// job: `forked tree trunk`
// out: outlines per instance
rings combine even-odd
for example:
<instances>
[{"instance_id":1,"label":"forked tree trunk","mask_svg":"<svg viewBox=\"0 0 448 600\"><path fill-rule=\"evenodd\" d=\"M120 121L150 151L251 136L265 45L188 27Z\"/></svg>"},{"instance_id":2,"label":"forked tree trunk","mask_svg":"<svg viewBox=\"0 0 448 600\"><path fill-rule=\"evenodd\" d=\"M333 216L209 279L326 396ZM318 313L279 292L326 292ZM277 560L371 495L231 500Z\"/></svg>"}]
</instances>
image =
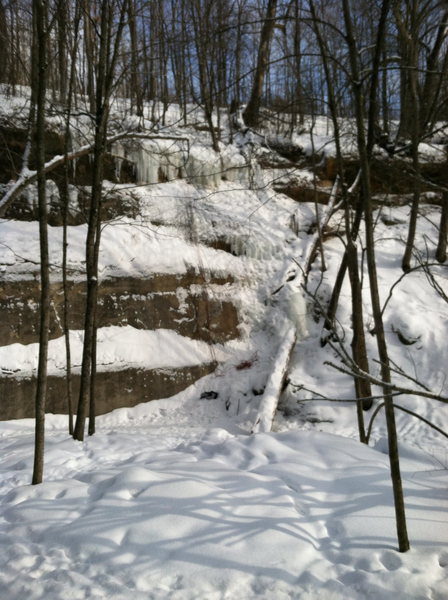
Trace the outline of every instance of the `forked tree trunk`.
<instances>
[{"instance_id":1,"label":"forked tree trunk","mask_svg":"<svg viewBox=\"0 0 448 600\"><path fill-rule=\"evenodd\" d=\"M86 259L87 291L84 330L84 337L79 397L76 424L73 437L81 442L84 438L85 424L89 401L89 397L92 393L92 363L96 358L96 337L95 333L98 287L98 263L101 227L100 217L104 158L106 150L107 131L109 115L109 105L115 79L115 71L124 24L124 19L127 9L126 2L121 3L119 15L115 13L113 5L107 0L101 0L101 28L100 35L99 60L97 69L95 106L95 135L93 159L92 187L86 245ZM112 37L112 28L117 23L115 32Z\"/></svg>"},{"instance_id":2,"label":"forked tree trunk","mask_svg":"<svg viewBox=\"0 0 448 600\"><path fill-rule=\"evenodd\" d=\"M83 350L79 398L76 423L74 431L74 438L81 441L84 439L85 422L87 415L89 396L91 388L92 357L94 353L93 346L95 339L94 333L97 304L98 282L98 264L95 251L96 244L99 244L98 236L100 215L100 206L102 190L103 168L104 155L105 151L106 128L107 120L102 103L97 110L97 122L95 140L92 189L90 201L89 219L86 246L87 295L86 300Z\"/></svg>"},{"instance_id":3,"label":"forked tree trunk","mask_svg":"<svg viewBox=\"0 0 448 600\"><path fill-rule=\"evenodd\" d=\"M354 225L351 224L349 202L346 183L344 179L344 170L336 98L328 62L327 49L318 22L314 2L310 1L311 12L314 22L314 28L322 58L327 85L328 99L334 130L338 174L341 180L342 195L345 206L345 223L347 243L342 262L334 285L332 297L333 304L328 308L334 312L331 316L327 313L324 327L331 330L334 326L336 314L337 303L347 268L348 268L351 288L353 330L352 346L352 356L355 363L365 371L369 373L369 365L365 339L362 298L362 288L360 279L357 252L355 243L362 217L362 208L358 202ZM357 401L357 413L360 442L366 443L366 437L364 423L363 410L369 410L372 405L372 395L370 382L354 377L355 390Z\"/></svg>"},{"instance_id":4,"label":"forked tree trunk","mask_svg":"<svg viewBox=\"0 0 448 600\"><path fill-rule=\"evenodd\" d=\"M103 167L105 148L105 133L100 110L98 117L94 156L92 191L91 195L86 250L87 292L85 314L83 350L80 386L76 423L73 437L79 441L83 441L91 387L92 362L94 353L93 345L95 341L95 318L97 307L98 279L97 264L95 260L95 246L97 242L98 223L100 218L100 205L102 189Z\"/></svg>"}]
</instances>

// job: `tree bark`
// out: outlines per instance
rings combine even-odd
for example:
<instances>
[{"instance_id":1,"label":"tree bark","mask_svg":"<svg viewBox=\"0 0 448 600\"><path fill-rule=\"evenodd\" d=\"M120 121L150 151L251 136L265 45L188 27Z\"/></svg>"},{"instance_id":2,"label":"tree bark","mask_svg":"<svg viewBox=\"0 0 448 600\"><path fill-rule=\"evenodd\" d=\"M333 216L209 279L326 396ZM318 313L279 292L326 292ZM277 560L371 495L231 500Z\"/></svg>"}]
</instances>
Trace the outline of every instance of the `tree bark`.
<instances>
[{"instance_id":1,"label":"tree bark","mask_svg":"<svg viewBox=\"0 0 448 600\"><path fill-rule=\"evenodd\" d=\"M365 339L362 296L362 289L359 274L359 269L357 247L348 235L347 244L347 252L348 268L351 287L353 337L351 344L353 361L364 371L369 373L369 366ZM357 409L358 429L361 443L366 443L366 439L363 412L363 410L369 410L373 402L371 398L372 394L370 383L366 380L361 380L355 376L354 382L357 401Z\"/></svg>"},{"instance_id":2,"label":"tree bark","mask_svg":"<svg viewBox=\"0 0 448 600\"><path fill-rule=\"evenodd\" d=\"M79 395L76 424L74 430L74 438L83 442L89 397L94 335L95 316L97 305L98 280L97 265L95 258L95 247L97 242L98 228L100 217L100 206L102 190L103 169L108 115L108 98L106 98L106 65L109 42L108 37L108 9L104 0L102 6L100 49L97 78L95 138L93 156L92 185L86 246L86 263L87 291L85 315L83 349Z\"/></svg>"},{"instance_id":3,"label":"tree bark","mask_svg":"<svg viewBox=\"0 0 448 600\"><path fill-rule=\"evenodd\" d=\"M58 2L56 8L57 30L58 58L58 80L59 100L63 105L66 101L67 97L68 78L69 72L67 63L68 51L68 12L69 8L65 2Z\"/></svg>"},{"instance_id":4,"label":"tree bark","mask_svg":"<svg viewBox=\"0 0 448 600\"><path fill-rule=\"evenodd\" d=\"M438 243L436 251L436 258L438 262L443 263L447 260L447 247L448 225L448 192L443 192L442 199L441 220L440 218L439 232Z\"/></svg>"},{"instance_id":5,"label":"tree bark","mask_svg":"<svg viewBox=\"0 0 448 600\"><path fill-rule=\"evenodd\" d=\"M381 367L381 378L385 385L383 389L388 437L390 467L393 490L398 543L400 552L406 552L410 548L407 530L403 492L399 460L398 443L393 402L393 398L387 384L391 384L391 373L380 302L376 264L373 232L374 228L370 183L370 165L364 130L363 98L358 60L359 55L353 28L349 0L343 0L343 10L349 56L356 116L357 136L357 145L360 158L361 174L361 182L364 205L367 263L369 277L372 309L380 363ZM382 15L387 15L389 7L389 0L382 0Z\"/></svg>"},{"instance_id":6,"label":"tree bark","mask_svg":"<svg viewBox=\"0 0 448 600\"><path fill-rule=\"evenodd\" d=\"M265 17L263 23L258 51L257 63L250 97L243 114L244 123L249 127L256 128L259 124L259 116L263 86L264 81L268 67L270 52L270 47L276 20L277 0L268 0Z\"/></svg>"},{"instance_id":7,"label":"tree bark","mask_svg":"<svg viewBox=\"0 0 448 600\"><path fill-rule=\"evenodd\" d=\"M137 34L136 19L135 0L128 0L128 22L131 46L131 57L130 61L131 71L131 93L135 99L137 116L143 117L143 92L140 77L140 65L138 47L139 46Z\"/></svg>"},{"instance_id":8,"label":"tree bark","mask_svg":"<svg viewBox=\"0 0 448 600\"><path fill-rule=\"evenodd\" d=\"M398 25L399 37L407 57L408 69L406 73L407 89L407 102L409 106L410 115L405 116L406 133L411 136L411 148L414 183L413 198L411 208L406 245L402 260L402 270L407 273L411 268L411 263L416 231L420 197L420 169L418 151L420 136L420 108L417 73L418 63L418 50L414 38L418 35L417 14L418 1L413 0L412 9L409 16L410 22L410 31L406 30L404 23L400 19L400 12L396 10L396 18Z\"/></svg>"},{"instance_id":9,"label":"tree bark","mask_svg":"<svg viewBox=\"0 0 448 600\"><path fill-rule=\"evenodd\" d=\"M66 386L68 421L68 426L69 434L73 435L74 430L73 415L73 400L71 374L71 354L69 320L69 290L67 274L67 256L68 244L67 233L69 206L70 199L69 194L69 178L70 164L68 158L70 147L70 124L75 83L76 69L76 58L78 47L78 38L81 19L81 7L77 3L74 18L73 43L70 54L70 69L68 81L68 88L65 100L67 104L64 143L64 153L63 176L60 188L60 194L62 205L63 235L62 260L62 281L64 298L63 307L63 324L66 358Z\"/></svg>"},{"instance_id":10,"label":"tree bark","mask_svg":"<svg viewBox=\"0 0 448 600\"><path fill-rule=\"evenodd\" d=\"M354 225L351 224L349 201L347 190L347 185L344 179L344 168L338 119L338 110L336 97L328 63L327 48L318 23L314 2L311 0L310 4L311 12L314 22L314 28L322 58L326 79L329 106L333 124L338 172L340 178L345 212L345 223L347 244L342 263L336 279L329 308L325 320L324 328L333 329L338 300L347 268L348 268L351 288L353 332L352 345L352 358L364 371L369 372L369 366L365 339L362 298L362 289L359 274L357 251L355 242L360 226L362 214L362 206L358 203ZM372 405L371 384L367 381L354 377L355 390L357 401L357 413L360 441L365 443L366 439L363 414L362 410L369 410Z\"/></svg>"},{"instance_id":11,"label":"tree bark","mask_svg":"<svg viewBox=\"0 0 448 600\"><path fill-rule=\"evenodd\" d=\"M91 21L92 17L90 8L90 4L88 0L83 0L84 28L84 44L85 58L86 80L86 92L89 103L90 114L95 115L95 79L94 68L95 64L94 49L93 30Z\"/></svg>"},{"instance_id":12,"label":"tree bark","mask_svg":"<svg viewBox=\"0 0 448 600\"><path fill-rule=\"evenodd\" d=\"M6 17L6 11L2 0L0 0L0 83L4 83L7 81L8 71L8 65L11 58L9 55L10 51L10 35L9 35Z\"/></svg>"},{"instance_id":13,"label":"tree bark","mask_svg":"<svg viewBox=\"0 0 448 600\"><path fill-rule=\"evenodd\" d=\"M195 44L201 96L201 104L204 111L205 118L210 132L213 150L218 153L219 149L218 136L214 126L213 119L214 100L213 95L214 82L213 79L214 75L208 64L209 56L211 49L211 33L208 28L211 27L210 12L212 8L211 4L207 4L206 11L202 12L202 8L201 3L196 0L191 7L191 15L195 33Z\"/></svg>"},{"instance_id":14,"label":"tree bark","mask_svg":"<svg viewBox=\"0 0 448 600\"><path fill-rule=\"evenodd\" d=\"M45 410L47 386L47 365L50 313L50 294L47 203L46 198L46 178L44 169L45 161L45 106L47 71L47 11L46 2L39 0L33 0L33 20L35 41L33 50L38 53L34 56L33 67L33 87L36 99L35 149L37 172L37 182L39 217L40 259L41 263L40 270L41 283L40 306L39 348L36 395L35 400L35 446L32 485L42 483L44 463L45 423Z\"/></svg>"},{"instance_id":15,"label":"tree bark","mask_svg":"<svg viewBox=\"0 0 448 600\"><path fill-rule=\"evenodd\" d=\"M79 441L83 441L89 398L89 394L93 393L92 386L92 362L95 358L96 344L95 326L96 318L98 287L98 264L101 228L100 218L104 157L106 151L107 131L109 115L109 104L115 81L115 72L127 8L126 1L121 4L119 15L115 15L114 6L107 0L102 0L101 7L101 21L99 55L99 61L97 67L95 105L95 136L93 156L92 185L86 245L86 261L87 291L84 330L84 337L77 416L73 437ZM113 26L117 22L116 31L112 34Z\"/></svg>"}]
</instances>

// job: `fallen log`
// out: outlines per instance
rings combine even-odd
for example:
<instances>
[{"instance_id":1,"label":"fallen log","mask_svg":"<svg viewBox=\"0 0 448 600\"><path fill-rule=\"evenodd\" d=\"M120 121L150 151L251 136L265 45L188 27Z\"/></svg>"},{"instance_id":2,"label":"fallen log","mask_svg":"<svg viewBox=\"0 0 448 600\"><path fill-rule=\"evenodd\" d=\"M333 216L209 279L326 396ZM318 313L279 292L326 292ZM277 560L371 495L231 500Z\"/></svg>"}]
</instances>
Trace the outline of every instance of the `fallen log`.
<instances>
[{"instance_id":1,"label":"fallen log","mask_svg":"<svg viewBox=\"0 0 448 600\"><path fill-rule=\"evenodd\" d=\"M284 384L290 359L296 340L296 335L295 328L290 326L287 332L281 341L277 355L274 362L273 368L267 382L260 404L255 423L250 433L258 433L271 431L275 414Z\"/></svg>"},{"instance_id":2,"label":"fallen log","mask_svg":"<svg viewBox=\"0 0 448 600\"><path fill-rule=\"evenodd\" d=\"M306 321L306 315L302 314L306 307L303 298L303 288L316 255L319 242L319 232L328 224L329 220L335 209L338 183L338 179L336 179L329 202L320 221L320 225L311 239L304 254L303 263L295 277L290 277L290 264L286 265L282 273L283 283L272 294L276 294L282 290L289 318L287 322L287 331L282 338L277 355L275 359L271 373L268 378L264 393L261 399L259 408L251 433L267 432L271 431L274 418L290 365L291 357L298 335L304 338L307 334Z\"/></svg>"}]
</instances>

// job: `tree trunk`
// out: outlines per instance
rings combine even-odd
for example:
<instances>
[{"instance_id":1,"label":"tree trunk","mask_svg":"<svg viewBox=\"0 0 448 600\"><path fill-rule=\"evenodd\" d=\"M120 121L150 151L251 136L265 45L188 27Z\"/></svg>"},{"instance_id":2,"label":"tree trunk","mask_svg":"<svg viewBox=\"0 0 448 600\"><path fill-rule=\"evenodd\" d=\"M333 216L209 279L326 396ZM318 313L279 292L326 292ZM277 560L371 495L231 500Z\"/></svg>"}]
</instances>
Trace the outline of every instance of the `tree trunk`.
<instances>
[{"instance_id":1,"label":"tree trunk","mask_svg":"<svg viewBox=\"0 0 448 600\"><path fill-rule=\"evenodd\" d=\"M95 358L96 344L95 326L96 318L98 287L98 263L101 227L100 217L104 158L106 150L107 130L109 115L109 104L115 80L115 71L124 23L124 19L127 7L125 2L121 3L119 17L115 14L114 7L106 0L101 1L101 28L100 32L99 61L97 67L95 105L95 136L93 157L92 184L86 247L86 264L87 286L83 349L77 417L74 432L74 438L83 441L88 406L92 385L91 381L92 363ZM112 36L112 27L117 22L116 30Z\"/></svg>"},{"instance_id":2,"label":"tree trunk","mask_svg":"<svg viewBox=\"0 0 448 600\"><path fill-rule=\"evenodd\" d=\"M398 23L404 49L408 58L407 85L407 90L408 102L412 117L407 127L408 132L411 137L411 144L412 162L414 178L414 189L406 244L404 254L402 260L402 268L404 272L408 272L411 268L411 262L414 245L419 207L421 182L420 181L420 169L418 151L420 136L420 105L418 91L418 80L417 76L418 60L418 50L412 38L418 34L418 27L415 22L417 19L417 8L418 4L417 0L413 0L413 4L410 18L411 22L410 31L406 31L403 22Z\"/></svg>"},{"instance_id":3,"label":"tree trunk","mask_svg":"<svg viewBox=\"0 0 448 600\"><path fill-rule=\"evenodd\" d=\"M214 106L213 97L213 75L208 67L207 61L209 57L211 38L210 31L207 30L207 26L210 25L209 13L210 5L206 14L201 14L201 3L196 1L191 7L191 15L195 33L195 41L197 64L199 76L201 99L201 104L204 111L204 115L211 135L213 150L218 153L219 149L218 137L213 122L213 110Z\"/></svg>"},{"instance_id":4,"label":"tree trunk","mask_svg":"<svg viewBox=\"0 0 448 600\"><path fill-rule=\"evenodd\" d=\"M87 291L84 330L84 338L79 398L76 423L74 431L74 438L81 441L84 439L84 432L89 398L92 360L93 353L95 317L97 306L98 278L95 247L99 242L98 237L100 214L100 206L102 190L103 166L105 147L107 117L105 113L105 107L101 104L97 111L96 117L97 121L95 137L95 145L93 157L93 176L86 247L86 259Z\"/></svg>"},{"instance_id":5,"label":"tree trunk","mask_svg":"<svg viewBox=\"0 0 448 600\"><path fill-rule=\"evenodd\" d=\"M67 63L68 49L68 29L67 25L68 17L68 5L64 2L59 2L56 9L57 27L58 59L58 79L59 101L63 104L66 102L68 77L68 67Z\"/></svg>"},{"instance_id":6,"label":"tree trunk","mask_svg":"<svg viewBox=\"0 0 448 600\"><path fill-rule=\"evenodd\" d=\"M348 235L347 244L347 251L348 266L351 288L353 337L351 344L353 361L364 371L369 373L369 366L365 339L362 296L362 289L359 274L358 255L356 246ZM373 403L370 383L366 380L355 377L355 389L357 401L357 412L359 436L362 443L366 443L366 439L364 423L363 410L369 410Z\"/></svg>"},{"instance_id":7,"label":"tree trunk","mask_svg":"<svg viewBox=\"0 0 448 600\"><path fill-rule=\"evenodd\" d=\"M97 308L98 276L95 258L95 252L98 224L100 217L100 203L102 191L103 162L105 149L102 133L101 116L97 128L94 156L92 191L91 195L86 250L87 291L84 330L84 336L79 397L76 423L74 431L74 438L83 442L91 384L91 370L94 352L93 347L95 339L94 333L95 327L95 316Z\"/></svg>"},{"instance_id":8,"label":"tree trunk","mask_svg":"<svg viewBox=\"0 0 448 600\"><path fill-rule=\"evenodd\" d=\"M8 74L8 65L9 61L12 57L9 56L10 48L10 35L9 35L6 17L6 11L2 0L0 0L0 83L6 83Z\"/></svg>"},{"instance_id":9,"label":"tree trunk","mask_svg":"<svg viewBox=\"0 0 448 600\"><path fill-rule=\"evenodd\" d=\"M92 115L95 114L95 81L94 68L95 64L94 49L93 30L91 21L92 17L90 7L88 0L83 0L84 28L85 64L87 82L86 80L86 92L89 103L89 109Z\"/></svg>"},{"instance_id":10,"label":"tree trunk","mask_svg":"<svg viewBox=\"0 0 448 600\"><path fill-rule=\"evenodd\" d=\"M432 127L437 117L439 106L440 93L447 74L448 66L448 51L446 47L446 33L448 25L448 9L444 9L434 40L434 45L427 59L424 80L420 96L419 127L420 133L423 133L428 127ZM445 53L442 60L440 54ZM442 105L446 102L443 98Z\"/></svg>"},{"instance_id":11,"label":"tree trunk","mask_svg":"<svg viewBox=\"0 0 448 600\"><path fill-rule=\"evenodd\" d=\"M44 170L45 160L45 108L47 65L47 12L46 3L40 0L33 0L33 20L35 41L33 50L38 53L33 58L33 88L36 100L35 149L36 160L39 220L41 293L40 299L39 355L38 360L37 383L35 402L35 447L32 485L42 483L44 463L45 412L47 385L47 363L50 315L50 290L49 267L48 234L48 221L46 195L46 178Z\"/></svg>"},{"instance_id":12,"label":"tree trunk","mask_svg":"<svg viewBox=\"0 0 448 600\"><path fill-rule=\"evenodd\" d=\"M277 0L268 0L265 17L263 23L258 51L257 63L250 97L247 105L243 113L244 122L249 127L256 128L259 123L259 115L264 81L268 67L270 52L270 47L274 29L275 23L277 4Z\"/></svg>"},{"instance_id":13,"label":"tree trunk","mask_svg":"<svg viewBox=\"0 0 448 600\"><path fill-rule=\"evenodd\" d=\"M88 434L90 436L95 435L96 427L96 412L95 389L96 378L97 362L97 338L96 315L95 317L93 329L92 344L92 351L91 370L90 385L89 396L90 394L89 411Z\"/></svg>"},{"instance_id":14,"label":"tree trunk","mask_svg":"<svg viewBox=\"0 0 448 600\"><path fill-rule=\"evenodd\" d=\"M448 192L443 192L442 199L442 203L441 216L439 230L438 244L436 252L436 258L438 262L443 263L447 260L447 247L448 225Z\"/></svg>"},{"instance_id":15,"label":"tree trunk","mask_svg":"<svg viewBox=\"0 0 448 600\"><path fill-rule=\"evenodd\" d=\"M399 551L406 552L410 548L407 530L403 492L399 460L398 445L393 399L388 386L391 382L391 374L379 295L374 243L374 226L372 208L370 182L370 166L364 129L363 99L358 61L359 53L354 35L349 0L343 0L343 9L350 63L356 118L358 151L360 156L361 182L364 206L367 260L372 307L379 358L381 366L381 377L384 384L383 389L388 437L390 467L394 498L395 512ZM389 0L383 0L381 12L386 17L389 7Z\"/></svg>"},{"instance_id":16,"label":"tree trunk","mask_svg":"<svg viewBox=\"0 0 448 600\"><path fill-rule=\"evenodd\" d=\"M71 354L69 320L69 297L67 271L67 252L68 246L67 233L69 206L69 174L70 168L68 157L70 146L70 122L75 84L76 68L76 58L78 47L78 39L81 16L81 7L77 3L74 18L73 45L71 49L70 66L70 70L68 82L68 90L66 99L67 107L64 142L64 154L63 177L60 188L60 194L62 206L63 234L62 263L62 279L64 299L63 307L63 323L66 357L66 387L67 401L68 423L69 434L73 435L74 430L73 417L73 406L71 372Z\"/></svg>"},{"instance_id":17,"label":"tree trunk","mask_svg":"<svg viewBox=\"0 0 448 600\"><path fill-rule=\"evenodd\" d=\"M362 298L362 289L359 274L357 251L355 241L358 234L362 216L362 207L358 201L354 225L351 225L349 201L347 190L347 185L344 179L344 167L342 154L337 102L328 62L327 49L318 22L314 4L311 0L310 6L314 24L314 28L322 58L326 79L329 106L333 124L338 172L341 182L343 200L345 205L345 222L347 245L334 287L330 304L326 317L324 327L331 330L334 326L339 295L347 268L348 268L351 288L353 331L352 346L352 358L364 371L369 372L369 366L365 339ZM369 382L355 377L354 382L357 401L357 413L360 441L365 443L366 439L364 423L363 410L368 410L372 407L371 392L371 386Z\"/></svg>"},{"instance_id":18,"label":"tree trunk","mask_svg":"<svg viewBox=\"0 0 448 600\"><path fill-rule=\"evenodd\" d=\"M304 107L301 76L302 68L302 52L301 48L302 40L302 32L300 16L301 3L298 0L294 0L294 46L295 68L295 77L294 94L292 112L291 135L293 134L295 129L297 126L297 120L300 125L303 125L304 121Z\"/></svg>"},{"instance_id":19,"label":"tree trunk","mask_svg":"<svg viewBox=\"0 0 448 600\"><path fill-rule=\"evenodd\" d=\"M135 5L135 0L128 0L128 16L131 47L131 94L134 96L136 104L136 115L142 117L143 115L143 98L142 87L140 79L140 65L138 49L138 41L136 24Z\"/></svg>"}]
</instances>

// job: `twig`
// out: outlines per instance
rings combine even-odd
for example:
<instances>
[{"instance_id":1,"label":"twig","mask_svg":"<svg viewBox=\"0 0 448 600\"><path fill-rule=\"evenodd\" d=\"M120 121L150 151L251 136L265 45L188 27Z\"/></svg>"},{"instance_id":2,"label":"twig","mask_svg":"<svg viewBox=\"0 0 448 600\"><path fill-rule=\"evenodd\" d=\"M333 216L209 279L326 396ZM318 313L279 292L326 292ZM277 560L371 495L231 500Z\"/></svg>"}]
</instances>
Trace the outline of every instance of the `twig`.
<instances>
[{"instance_id":1,"label":"twig","mask_svg":"<svg viewBox=\"0 0 448 600\"><path fill-rule=\"evenodd\" d=\"M352 377L354 376L359 378L368 380L373 384L384 387L393 392L399 392L400 394L418 396L439 401L443 403L448 403L448 397L430 392L420 391L412 388L408 388L391 383L387 383L378 378L367 373L355 365L356 369L354 370L337 365L327 360L324 364L329 366L343 373Z\"/></svg>"},{"instance_id":2,"label":"twig","mask_svg":"<svg viewBox=\"0 0 448 600\"><path fill-rule=\"evenodd\" d=\"M434 424L417 413L399 405L394 404L394 408L402 411L406 413L419 419L445 437L448 438L448 434L440 428ZM379 412L384 406L384 402L377 407L371 417L369 425L366 436L366 441L368 444L370 437L374 420Z\"/></svg>"}]
</instances>

